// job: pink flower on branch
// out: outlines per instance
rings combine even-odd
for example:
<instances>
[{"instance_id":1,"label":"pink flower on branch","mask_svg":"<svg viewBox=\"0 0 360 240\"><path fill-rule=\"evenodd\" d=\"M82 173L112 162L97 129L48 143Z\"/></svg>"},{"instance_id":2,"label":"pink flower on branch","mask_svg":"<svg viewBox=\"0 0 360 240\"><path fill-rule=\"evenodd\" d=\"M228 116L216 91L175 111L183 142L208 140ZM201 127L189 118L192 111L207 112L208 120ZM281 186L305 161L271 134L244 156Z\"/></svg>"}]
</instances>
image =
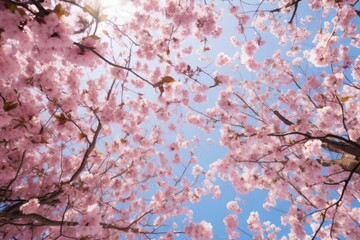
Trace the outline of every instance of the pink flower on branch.
<instances>
[{"instance_id":1,"label":"pink flower on branch","mask_svg":"<svg viewBox=\"0 0 360 240\"><path fill-rule=\"evenodd\" d=\"M37 198L34 198L30 200L26 203L21 206L20 209L24 214L28 214L35 213L37 212L40 206L39 202Z\"/></svg>"},{"instance_id":2,"label":"pink flower on branch","mask_svg":"<svg viewBox=\"0 0 360 240\"><path fill-rule=\"evenodd\" d=\"M202 220L199 224L191 223L187 226L185 228L185 232L188 237L190 237L195 240L208 239L213 239L212 226L210 223L203 221Z\"/></svg>"},{"instance_id":3,"label":"pink flower on branch","mask_svg":"<svg viewBox=\"0 0 360 240\"><path fill-rule=\"evenodd\" d=\"M356 1L306 1L274 0L246 5L228 1L122 0L109 6L103 1L6 1L0 5L0 214L1 234L8 238L84 238L171 239L178 238L207 239L216 238L218 227L225 229L231 239L240 238L241 218L247 207L240 197L233 201L221 203L224 188L240 196L260 189L268 194L263 200L259 198L261 209L254 209L246 221L254 239L277 239L280 229L270 222L260 222L264 210L283 209L273 215L282 220L284 234L291 239L321 238L326 239L336 238L357 239L360 234L356 201L358 197L360 120L359 87L360 73L358 21L358 7ZM213 229L209 215L198 216L195 208L204 203L205 195L211 195L208 200L225 205L229 212L219 213L220 225Z\"/></svg>"}]
</instances>

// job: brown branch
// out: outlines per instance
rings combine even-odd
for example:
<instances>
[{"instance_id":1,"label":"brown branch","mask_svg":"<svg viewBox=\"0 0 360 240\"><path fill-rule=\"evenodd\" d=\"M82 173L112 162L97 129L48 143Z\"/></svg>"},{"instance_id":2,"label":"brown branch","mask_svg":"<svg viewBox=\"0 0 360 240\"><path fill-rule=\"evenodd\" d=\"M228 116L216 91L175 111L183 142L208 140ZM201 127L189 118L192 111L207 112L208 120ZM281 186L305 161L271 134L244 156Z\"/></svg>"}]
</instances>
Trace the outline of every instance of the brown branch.
<instances>
[{"instance_id":1,"label":"brown branch","mask_svg":"<svg viewBox=\"0 0 360 240\"><path fill-rule=\"evenodd\" d=\"M331 140L325 137L326 138L316 138L318 139L325 143L326 143L337 149L339 150L337 151L342 151L346 153L354 156L358 159L360 159L360 146L354 142L350 141L351 142L350 144L346 142L346 143L338 141Z\"/></svg>"},{"instance_id":2,"label":"brown branch","mask_svg":"<svg viewBox=\"0 0 360 240\"><path fill-rule=\"evenodd\" d=\"M319 232L321 228L325 221L326 216L326 212L327 212L329 208L328 208L326 209L325 209L324 213L321 213L322 217L321 224L320 222L319 226L315 232L312 238L312 240L314 240Z\"/></svg>"},{"instance_id":3,"label":"brown branch","mask_svg":"<svg viewBox=\"0 0 360 240\"><path fill-rule=\"evenodd\" d=\"M21 168L23 164L25 158L26 150L24 150L22 155L21 160L16 172L15 176L8 184L3 192L1 200L2 202L6 197L6 195L9 189L13 182L17 179Z\"/></svg>"},{"instance_id":4,"label":"brown branch","mask_svg":"<svg viewBox=\"0 0 360 240\"><path fill-rule=\"evenodd\" d=\"M132 229L131 226L135 224L145 216L153 211L151 210L148 211L144 213L127 226L128 229Z\"/></svg>"},{"instance_id":5,"label":"brown branch","mask_svg":"<svg viewBox=\"0 0 360 240\"><path fill-rule=\"evenodd\" d=\"M275 136L280 137L292 135L300 135L306 137L300 141L305 141L311 139L317 139L322 141L323 143L331 145L333 148L341 150L344 152L354 156L360 159L360 145L356 142L347 139L333 134L327 134L323 136L312 136L307 133L305 133L294 131L295 132L291 132L279 134L273 133L267 135L270 136Z\"/></svg>"},{"instance_id":6,"label":"brown branch","mask_svg":"<svg viewBox=\"0 0 360 240\"><path fill-rule=\"evenodd\" d=\"M324 223L326 217L326 213L331 207L336 206L336 210L334 214L336 214L339 205L343 198L347 187L353 175L360 167L360 161L358 161L358 162L351 171L347 179L343 181L345 182L345 183L340 196L338 200L324 209L316 211L310 214L310 215L315 213L316 212L320 211L324 211L322 222L321 222L312 239L315 239L322 226ZM334 219L334 216L333 217Z\"/></svg>"},{"instance_id":7,"label":"brown branch","mask_svg":"<svg viewBox=\"0 0 360 240\"><path fill-rule=\"evenodd\" d=\"M83 51L88 50L95 54L96 55L105 62L114 67L118 68L123 69L130 72L143 81L147 83L153 87L155 88L154 84L144 78L135 72L132 68L126 67L119 65L116 64L110 61L104 57L99 53L96 51L94 47L86 46L76 42L72 43L77 46Z\"/></svg>"},{"instance_id":8,"label":"brown branch","mask_svg":"<svg viewBox=\"0 0 360 240\"><path fill-rule=\"evenodd\" d=\"M292 23L294 18L296 15L298 8L298 4L303 0L293 0L292 2L285 5L285 6L274 9L270 11L272 13L276 12L280 12L283 8L286 8L294 6L294 10L290 19L288 23L290 24Z\"/></svg>"},{"instance_id":9,"label":"brown branch","mask_svg":"<svg viewBox=\"0 0 360 240\"><path fill-rule=\"evenodd\" d=\"M63 213L62 216L61 222L64 222L65 216L66 213L69 207L70 203L70 198L68 195L68 201ZM59 237L62 236L63 224L60 226L60 233Z\"/></svg>"},{"instance_id":10,"label":"brown branch","mask_svg":"<svg viewBox=\"0 0 360 240\"><path fill-rule=\"evenodd\" d=\"M345 121L346 120L344 110L343 104L341 102L338 96L336 94L335 96L341 108L342 112L342 123L344 128L347 133L348 133L348 131Z\"/></svg>"},{"instance_id":11,"label":"brown branch","mask_svg":"<svg viewBox=\"0 0 360 240\"><path fill-rule=\"evenodd\" d=\"M117 79L113 79L112 83L109 90L107 94L106 100L109 101L111 94L115 84L116 80Z\"/></svg>"},{"instance_id":12,"label":"brown branch","mask_svg":"<svg viewBox=\"0 0 360 240\"><path fill-rule=\"evenodd\" d=\"M249 114L247 114L243 112L242 113L253 118L266 124L266 122L264 120L260 119L260 115L244 100L238 93L232 93L237 97L252 111L257 117L255 117Z\"/></svg>"},{"instance_id":13,"label":"brown branch","mask_svg":"<svg viewBox=\"0 0 360 240\"><path fill-rule=\"evenodd\" d=\"M95 147L100 132L102 128L102 125L100 121L99 122L97 128L94 135L91 143L85 152L81 163L78 169L68 181L64 182L65 184L69 183L73 181L78 177L85 167L87 163L87 161L91 153Z\"/></svg>"},{"instance_id":14,"label":"brown branch","mask_svg":"<svg viewBox=\"0 0 360 240\"><path fill-rule=\"evenodd\" d=\"M337 148L332 145L326 143L322 143L321 147L322 147L328 150L329 151L338 153L343 155L344 154L346 153L341 149Z\"/></svg>"},{"instance_id":15,"label":"brown branch","mask_svg":"<svg viewBox=\"0 0 360 240\"><path fill-rule=\"evenodd\" d=\"M274 9L270 11L271 13L278 12L279 12L284 8L290 7L294 5L299 5L297 4L303 0L295 0L292 2L287 4L283 7L281 7Z\"/></svg>"},{"instance_id":16,"label":"brown branch","mask_svg":"<svg viewBox=\"0 0 360 240\"><path fill-rule=\"evenodd\" d=\"M351 171L354 170L354 172L360 174L360 169L359 167L355 167L359 164L359 161L355 159L356 158L352 155L345 154L345 155L338 159L332 160L323 160L321 159L317 161L323 165L321 166L326 166L337 165L341 166L343 170L347 171Z\"/></svg>"},{"instance_id":17,"label":"brown branch","mask_svg":"<svg viewBox=\"0 0 360 240\"><path fill-rule=\"evenodd\" d=\"M290 19L288 23L291 24L292 23L295 16L296 16L297 8L298 10L298 5L301 0L299 1L298 1L295 3L294 10Z\"/></svg>"},{"instance_id":18,"label":"brown branch","mask_svg":"<svg viewBox=\"0 0 360 240\"><path fill-rule=\"evenodd\" d=\"M295 142L298 143L305 142L311 139L317 139L322 141L322 147L330 151L335 152L342 154L341 158L334 160L325 160L319 159L317 160L321 165L326 167L332 165L337 165L341 166L343 170L348 171L354 172L360 174L360 168L356 167L360 162L360 145L356 142L351 141L346 139L342 137L331 134L328 134L322 137L316 137L306 134L299 132L289 132L291 133L277 134L270 134L267 136L273 136L282 137L290 135L300 135L305 137ZM340 141L333 140L334 138L340 140Z\"/></svg>"},{"instance_id":19,"label":"brown branch","mask_svg":"<svg viewBox=\"0 0 360 240\"><path fill-rule=\"evenodd\" d=\"M119 227L113 224L104 223L100 223L101 226L106 229L113 229L125 232L129 232L130 231L134 233L142 233L138 230L140 229L133 228L123 227Z\"/></svg>"},{"instance_id":20,"label":"brown branch","mask_svg":"<svg viewBox=\"0 0 360 240\"><path fill-rule=\"evenodd\" d=\"M9 219L18 220L24 219L38 222L42 225L38 225L41 226L45 225L48 226L56 226L60 227L65 226L75 226L79 225L79 223L74 221L64 221L63 219L60 221L56 220L52 220L41 215L35 213L29 214L24 214L19 211L18 212L13 214ZM124 227L119 227L115 225L106 223L100 222L100 224L103 228L114 229L121 231L127 232L130 231L136 233L141 233L138 228ZM25 223L25 225L30 225L37 226L32 223ZM13 224L10 222L6 223L9 224Z\"/></svg>"},{"instance_id":21,"label":"brown branch","mask_svg":"<svg viewBox=\"0 0 360 240\"><path fill-rule=\"evenodd\" d=\"M51 13L51 11L46 9L42 6L40 1L34 0L29 0L33 3L32 4L36 6L36 7L42 15L47 15Z\"/></svg>"},{"instance_id":22,"label":"brown branch","mask_svg":"<svg viewBox=\"0 0 360 240\"><path fill-rule=\"evenodd\" d=\"M8 3L13 4L17 6L21 7L25 9L35 16L38 16L39 13L38 12L34 12L29 6L28 3L19 2L11 0L5 0L5 3Z\"/></svg>"},{"instance_id":23,"label":"brown branch","mask_svg":"<svg viewBox=\"0 0 360 240\"><path fill-rule=\"evenodd\" d=\"M286 179L284 176L280 175L280 178L284 180L286 182L301 196L302 196L307 203L309 205L313 207L316 207L305 194L303 194L301 190L300 190L298 186L290 181L290 179Z\"/></svg>"},{"instance_id":24,"label":"brown branch","mask_svg":"<svg viewBox=\"0 0 360 240\"><path fill-rule=\"evenodd\" d=\"M282 115L276 110L272 112L285 124L289 126L295 124L289 120Z\"/></svg>"}]
</instances>

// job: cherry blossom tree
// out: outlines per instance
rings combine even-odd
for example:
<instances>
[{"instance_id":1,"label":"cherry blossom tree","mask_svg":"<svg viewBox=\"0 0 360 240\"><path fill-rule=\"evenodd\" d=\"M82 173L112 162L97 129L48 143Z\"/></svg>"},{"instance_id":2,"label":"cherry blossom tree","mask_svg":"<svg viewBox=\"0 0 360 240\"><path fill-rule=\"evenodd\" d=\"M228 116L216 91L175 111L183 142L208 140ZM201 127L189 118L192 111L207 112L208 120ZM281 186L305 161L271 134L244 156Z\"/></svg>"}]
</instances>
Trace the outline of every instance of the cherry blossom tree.
<instances>
[{"instance_id":1,"label":"cherry blossom tree","mask_svg":"<svg viewBox=\"0 0 360 240\"><path fill-rule=\"evenodd\" d=\"M258 210L247 216L248 229L255 239L336 239L340 238L355 239L360 235L360 104L360 34L358 28L360 13L358 0L289 0L235 1L120 0L107 9L100 0L0 0L0 7L0 155L0 236L4 239L128 239L212 239L216 234L210 221L195 222L190 203L201 202L203 196L212 194L214 201L222 194L218 181L228 181L240 198L256 189L265 190L268 195L262 207L267 210L277 207L277 200L286 200L290 206L281 216L282 226L262 221ZM229 239L242 238L239 221L244 218L238 200L226 203L229 213L223 220ZM204 159L197 149L208 142L226 148L226 154L220 159ZM190 136L185 129L200 131L207 137ZM125 17L112 10L114 6L129 12ZM290 226L290 231L283 236L277 234L283 226Z\"/></svg>"}]
</instances>

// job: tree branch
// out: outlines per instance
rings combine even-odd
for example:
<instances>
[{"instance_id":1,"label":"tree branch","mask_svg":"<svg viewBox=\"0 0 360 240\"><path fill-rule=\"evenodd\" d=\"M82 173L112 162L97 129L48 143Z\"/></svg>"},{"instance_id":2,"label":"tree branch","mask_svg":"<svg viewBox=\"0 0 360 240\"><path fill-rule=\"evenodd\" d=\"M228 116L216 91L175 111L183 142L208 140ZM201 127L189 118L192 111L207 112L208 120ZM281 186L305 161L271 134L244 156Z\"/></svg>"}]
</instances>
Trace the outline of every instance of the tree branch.
<instances>
[{"instance_id":1,"label":"tree branch","mask_svg":"<svg viewBox=\"0 0 360 240\"><path fill-rule=\"evenodd\" d=\"M6 195L9 189L13 182L17 179L21 168L23 164L25 158L26 150L24 150L21 158L20 163L17 169L15 176L8 184L3 192L2 196L0 201L3 201L6 197Z\"/></svg>"},{"instance_id":2,"label":"tree branch","mask_svg":"<svg viewBox=\"0 0 360 240\"><path fill-rule=\"evenodd\" d=\"M76 42L72 43L77 46L82 50L88 50L95 54L96 55L105 62L114 67L118 68L123 69L130 72L143 81L147 83L153 87L155 88L154 84L144 78L138 74L133 70L130 68L118 65L114 63L113 63L104 57L99 53L96 51L94 47L86 46Z\"/></svg>"},{"instance_id":3,"label":"tree branch","mask_svg":"<svg viewBox=\"0 0 360 240\"><path fill-rule=\"evenodd\" d=\"M70 179L71 180L66 181L65 184L69 183L75 180L80 174L83 170L87 163L87 161L91 153L95 147L96 145L97 139L102 128L102 125L100 121L99 122L97 128L94 135L91 143L85 152L83 159L78 169L77 170Z\"/></svg>"}]
</instances>

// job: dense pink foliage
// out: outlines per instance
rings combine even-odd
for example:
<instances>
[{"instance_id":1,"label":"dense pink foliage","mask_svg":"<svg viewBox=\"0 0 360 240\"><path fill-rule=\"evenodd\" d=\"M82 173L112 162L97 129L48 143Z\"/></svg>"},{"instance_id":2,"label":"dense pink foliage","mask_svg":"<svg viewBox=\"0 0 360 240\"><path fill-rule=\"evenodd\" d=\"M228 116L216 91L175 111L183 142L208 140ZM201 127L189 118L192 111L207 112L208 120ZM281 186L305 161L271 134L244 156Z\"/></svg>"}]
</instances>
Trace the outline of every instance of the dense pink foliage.
<instances>
[{"instance_id":1,"label":"dense pink foliage","mask_svg":"<svg viewBox=\"0 0 360 240\"><path fill-rule=\"evenodd\" d=\"M9 239L114 239L124 236L128 239L172 239L177 238L208 239L215 238L214 225L206 220L196 221L191 206L210 194L215 202L222 194L221 181L229 182L238 198L227 203L223 223L230 239L241 238L245 229L239 230L240 221L246 221L254 239L309 239L317 237L324 239L358 239L360 216L360 63L359 2L355 0L267 0L248 4L242 1L119 0L119 6L132 6L129 16L124 17L99 5L99 0L28 0L0 0L0 239ZM291 230L286 233L269 221L261 222L260 210L251 212L250 216L243 216L241 197L257 189L267 191L268 197L262 200L264 209L269 210L277 206L278 200L286 200L289 206L281 216L281 224ZM202 145L225 148L226 152L220 159L202 156Z\"/></svg>"}]
</instances>

